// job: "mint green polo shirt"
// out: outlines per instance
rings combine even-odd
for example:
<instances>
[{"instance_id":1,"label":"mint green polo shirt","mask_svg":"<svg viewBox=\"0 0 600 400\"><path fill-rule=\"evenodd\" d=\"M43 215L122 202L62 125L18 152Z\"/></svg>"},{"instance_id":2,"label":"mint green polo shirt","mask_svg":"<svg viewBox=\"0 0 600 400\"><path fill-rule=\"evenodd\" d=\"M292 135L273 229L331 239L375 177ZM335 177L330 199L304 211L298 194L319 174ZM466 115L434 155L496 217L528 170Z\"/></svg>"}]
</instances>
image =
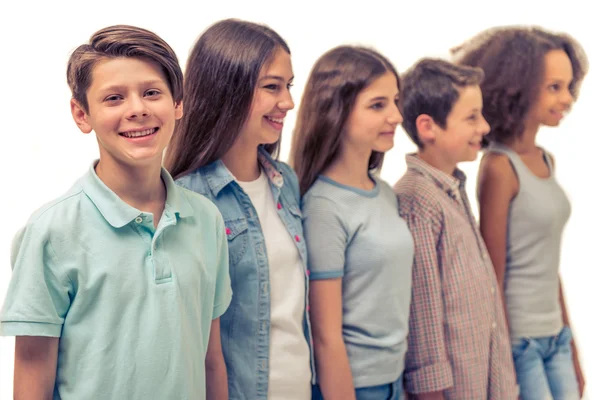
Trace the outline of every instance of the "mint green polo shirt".
<instances>
[{"instance_id":1,"label":"mint green polo shirt","mask_svg":"<svg viewBox=\"0 0 600 400\"><path fill-rule=\"evenodd\" d=\"M139 211L124 202L98 178L93 167L66 194L35 212L13 242L12 262L13 272L7 295L0 314L0 334L7 336L43 336L60 337L54 399L205 399L205 360L211 321L225 313L231 299L227 242L222 218L217 208L208 199L175 185L167 171L163 169L161 174L167 193L165 208L157 228L153 227L152 214Z\"/></svg>"}]
</instances>

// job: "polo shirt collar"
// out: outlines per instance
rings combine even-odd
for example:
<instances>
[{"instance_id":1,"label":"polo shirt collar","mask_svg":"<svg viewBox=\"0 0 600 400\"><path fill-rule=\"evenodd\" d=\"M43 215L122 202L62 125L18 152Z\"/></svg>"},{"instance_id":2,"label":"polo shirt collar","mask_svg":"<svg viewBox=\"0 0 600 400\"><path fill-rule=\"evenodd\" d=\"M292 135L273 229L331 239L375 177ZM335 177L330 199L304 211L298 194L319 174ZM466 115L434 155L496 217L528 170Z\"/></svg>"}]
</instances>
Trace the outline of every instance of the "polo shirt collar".
<instances>
[{"instance_id":1,"label":"polo shirt collar","mask_svg":"<svg viewBox=\"0 0 600 400\"><path fill-rule=\"evenodd\" d=\"M83 190L88 197L94 204L106 220L115 228L120 228L128 224L143 212L130 205L125 202L110 189L97 175L95 170L98 160L94 160L87 173L83 176L81 181ZM166 190L166 196L165 209L177 215L181 218L187 217L193 215L193 210L189 202L175 184L170 174L163 168L161 168L161 177L164 183Z\"/></svg>"}]
</instances>

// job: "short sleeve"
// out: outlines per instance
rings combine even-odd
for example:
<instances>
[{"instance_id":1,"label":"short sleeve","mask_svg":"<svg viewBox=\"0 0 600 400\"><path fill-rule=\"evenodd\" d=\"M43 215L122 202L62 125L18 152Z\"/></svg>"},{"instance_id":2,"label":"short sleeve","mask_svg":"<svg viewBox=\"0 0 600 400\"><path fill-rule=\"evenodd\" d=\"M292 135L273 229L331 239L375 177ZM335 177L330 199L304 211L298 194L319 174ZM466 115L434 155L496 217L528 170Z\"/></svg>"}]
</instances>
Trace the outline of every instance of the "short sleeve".
<instances>
[{"instance_id":1,"label":"short sleeve","mask_svg":"<svg viewBox=\"0 0 600 400\"><path fill-rule=\"evenodd\" d=\"M17 233L12 243L11 260L13 272L6 297L0 315L0 336L39 336L60 337L63 323L70 306L72 291L72 286L70 280L60 269L60 262L52 247L47 233L39 232L32 224Z\"/></svg>"},{"instance_id":2,"label":"short sleeve","mask_svg":"<svg viewBox=\"0 0 600 400\"><path fill-rule=\"evenodd\" d=\"M304 200L303 215L304 215L303 224L308 253L308 265L311 280L329 279L338 278L344 276L345 255L348 239L348 233L339 210L339 205L327 198L315 196L306 196Z\"/></svg>"},{"instance_id":3,"label":"short sleeve","mask_svg":"<svg viewBox=\"0 0 600 400\"><path fill-rule=\"evenodd\" d=\"M221 215L218 213L216 233L217 231L217 273L213 314L213 319L218 318L225 313L232 299L232 291L229 270L229 258L227 240L225 232L224 222Z\"/></svg>"}]
</instances>

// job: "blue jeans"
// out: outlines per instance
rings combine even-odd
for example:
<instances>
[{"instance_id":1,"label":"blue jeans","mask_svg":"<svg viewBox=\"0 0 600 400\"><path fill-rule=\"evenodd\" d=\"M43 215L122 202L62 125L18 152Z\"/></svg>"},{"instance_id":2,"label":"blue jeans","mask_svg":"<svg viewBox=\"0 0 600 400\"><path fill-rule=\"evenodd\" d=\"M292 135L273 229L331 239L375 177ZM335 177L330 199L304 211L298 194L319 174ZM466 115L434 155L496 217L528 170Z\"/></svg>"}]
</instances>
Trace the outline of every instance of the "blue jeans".
<instances>
[{"instance_id":1,"label":"blue jeans","mask_svg":"<svg viewBox=\"0 0 600 400\"><path fill-rule=\"evenodd\" d=\"M579 390L573 363L571 345L572 334L570 328L565 326L558 335L554 336L537 338L526 338L512 339L512 350L518 383L520 387L520 400L579 400Z\"/></svg>"},{"instance_id":2,"label":"blue jeans","mask_svg":"<svg viewBox=\"0 0 600 400\"><path fill-rule=\"evenodd\" d=\"M402 375L394 382L381 385L358 388L355 389L356 400L404 400L403 375ZM318 385L314 385L312 392L312 400L325 400L322 395Z\"/></svg>"}]
</instances>

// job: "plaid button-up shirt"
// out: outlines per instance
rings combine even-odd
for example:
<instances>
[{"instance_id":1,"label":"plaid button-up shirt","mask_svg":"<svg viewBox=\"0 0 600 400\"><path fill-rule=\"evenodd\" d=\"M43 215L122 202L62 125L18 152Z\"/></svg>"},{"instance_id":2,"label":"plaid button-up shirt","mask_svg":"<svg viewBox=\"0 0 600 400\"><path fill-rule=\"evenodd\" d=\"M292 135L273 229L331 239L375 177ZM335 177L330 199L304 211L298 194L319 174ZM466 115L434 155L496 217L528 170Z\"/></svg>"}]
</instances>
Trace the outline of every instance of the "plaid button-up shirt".
<instances>
[{"instance_id":1,"label":"plaid button-up shirt","mask_svg":"<svg viewBox=\"0 0 600 400\"><path fill-rule=\"evenodd\" d=\"M414 155L407 155L407 172L394 187L398 196L400 213L407 223L413 235L415 246L415 257L407 355L405 372L406 390L410 393L419 393L443 391L445 399L468 400L512 400L517 398L518 391L502 303L493 267L470 206L465 189L465 176L458 168L451 177Z\"/></svg>"}]
</instances>

